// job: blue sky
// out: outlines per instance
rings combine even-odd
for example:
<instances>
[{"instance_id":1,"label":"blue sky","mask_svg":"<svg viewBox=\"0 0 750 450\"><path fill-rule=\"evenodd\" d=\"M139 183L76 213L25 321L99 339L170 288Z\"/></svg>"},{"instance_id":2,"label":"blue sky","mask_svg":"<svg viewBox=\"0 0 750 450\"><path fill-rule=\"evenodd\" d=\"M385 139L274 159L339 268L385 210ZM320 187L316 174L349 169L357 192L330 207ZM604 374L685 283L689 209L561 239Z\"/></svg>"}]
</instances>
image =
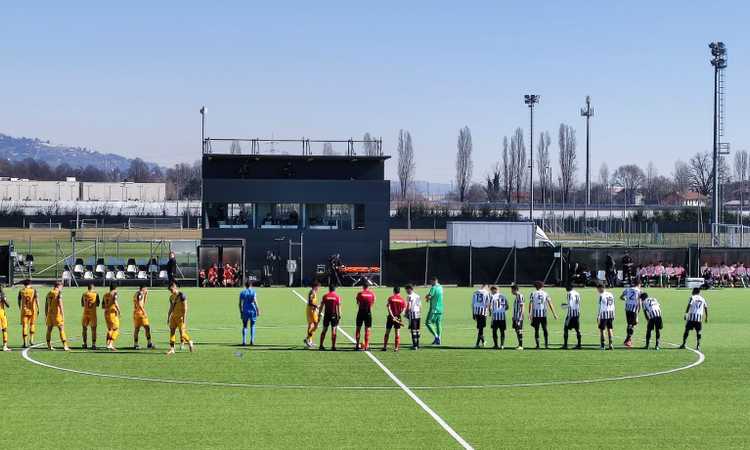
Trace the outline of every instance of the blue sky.
<instances>
[{"instance_id":1,"label":"blue sky","mask_svg":"<svg viewBox=\"0 0 750 450\"><path fill-rule=\"evenodd\" d=\"M593 174L605 160L612 169L623 162L645 165L652 160L664 175L672 171L674 161L711 147L712 73L707 42L725 40L729 50L727 77L727 139L734 149L750 148L750 132L744 123L750 106L750 5L745 2L436 2L136 2L36 2L4 2L0 7L0 132L96 148L168 164L200 158L200 105L209 106L209 136L347 138L369 132L384 139L385 151L394 153L398 128L410 129L416 146L417 178L446 183L453 178L457 130L467 124L473 133L475 178L482 178L499 157L500 140L519 125L528 132L528 113L521 96L531 91L542 96L535 118L535 130L550 130L556 159L558 125L563 121L577 128L580 156L584 148L584 123L578 112L586 95L591 95L596 113L592 128ZM394 160L388 165L389 176L396 177Z\"/></svg>"}]
</instances>

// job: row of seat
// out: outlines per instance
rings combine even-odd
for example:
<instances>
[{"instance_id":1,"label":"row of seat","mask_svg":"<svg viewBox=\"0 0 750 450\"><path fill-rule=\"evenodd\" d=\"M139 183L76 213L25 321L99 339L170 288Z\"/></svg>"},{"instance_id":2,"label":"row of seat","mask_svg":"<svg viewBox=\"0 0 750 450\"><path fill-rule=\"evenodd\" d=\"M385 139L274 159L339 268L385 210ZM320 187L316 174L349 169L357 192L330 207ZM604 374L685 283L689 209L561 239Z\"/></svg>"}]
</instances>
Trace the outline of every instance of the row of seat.
<instances>
[{"instance_id":1,"label":"row of seat","mask_svg":"<svg viewBox=\"0 0 750 450\"><path fill-rule=\"evenodd\" d=\"M114 257L98 258L89 257L85 260L81 258L69 258L65 260L65 269L63 273L63 279L68 280L73 277L88 280L102 279L107 280L119 280L132 279L145 280L150 278L167 279L168 275L166 268L168 258L139 258L118 258Z\"/></svg>"}]
</instances>

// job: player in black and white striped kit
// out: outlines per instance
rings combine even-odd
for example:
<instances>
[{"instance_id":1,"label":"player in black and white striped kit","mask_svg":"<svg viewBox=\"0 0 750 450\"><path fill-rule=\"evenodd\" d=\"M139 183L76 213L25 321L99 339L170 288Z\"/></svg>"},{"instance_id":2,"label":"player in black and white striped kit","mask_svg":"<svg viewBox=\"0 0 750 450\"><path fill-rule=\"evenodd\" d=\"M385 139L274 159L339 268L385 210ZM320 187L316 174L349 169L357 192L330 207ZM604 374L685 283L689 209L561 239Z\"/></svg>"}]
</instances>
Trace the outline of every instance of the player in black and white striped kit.
<instances>
[{"instance_id":1,"label":"player in black and white striped kit","mask_svg":"<svg viewBox=\"0 0 750 450\"><path fill-rule=\"evenodd\" d=\"M489 293L487 290L487 285L482 285L479 289L475 291L472 297L472 314L475 321L476 321L477 333L475 348L479 348L480 346L484 346L485 342L484 335L484 329L486 326L487 316L489 304Z\"/></svg>"},{"instance_id":2,"label":"player in black and white striped kit","mask_svg":"<svg viewBox=\"0 0 750 450\"><path fill-rule=\"evenodd\" d=\"M569 330L574 329L576 333L577 345L573 348L577 349L581 349L580 315L581 301L581 295L575 290L574 290L572 285L567 285L566 288L567 294L567 298L566 302L563 306L567 307L567 314L564 325L564 340L563 349L568 349L568 342Z\"/></svg>"},{"instance_id":3,"label":"player in black and white striped kit","mask_svg":"<svg viewBox=\"0 0 750 450\"><path fill-rule=\"evenodd\" d=\"M696 350L700 350L700 343L702 336L702 321L708 322L708 303L700 294L700 288L694 288L685 312L686 325L683 337L683 342L680 348L683 349L686 347L686 343L690 330L696 330Z\"/></svg>"},{"instance_id":4,"label":"player in black and white striped kit","mask_svg":"<svg viewBox=\"0 0 750 450\"><path fill-rule=\"evenodd\" d=\"M641 292L640 296L640 300L642 304L642 308L647 321L646 342L644 348L648 349L649 347L652 331L655 331L655 350L660 350L660 334L663 327L660 305L657 299L649 296L646 292Z\"/></svg>"},{"instance_id":5,"label":"player in black and white striped kit","mask_svg":"<svg viewBox=\"0 0 750 450\"><path fill-rule=\"evenodd\" d=\"M516 333L518 345L516 349L519 350L523 350L523 328L525 305L525 300L523 294L519 292L518 286L515 283L511 285L511 292L513 299L513 309L512 326Z\"/></svg>"},{"instance_id":6,"label":"player in black and white striped kit","mask_svg":"<svg viewBox=\"0 0 750 450\"><path fill-rule=\"evenodd\" d=\"M529 314L531 318L532 326L535 331L535 336L536 348L539 349L539 327L541 326L543 332L545 348L548 348L547 310L549 308L555 319L559 319L552 304L550 296L543 290L544 284L540 281L534 282L535 291L531 294L529 304Z\"/></svg>"},{"instance_id":7,"label":"player in black and white striped kit","mask_svg":"<svg viewBox=\"0 0 750 450\"><path fill-rule=\"evenodd\" d=\"M490 292L490 302L489 307L492 318L492 328L494 347L496 349L504 349L506 325L506 311L509 309L508 300L503 294L499 292L497 286L492 286ZM500 332L500 344L498 347L498 329Z\"/></svg>"},{"instance_id":8,"label":"player in black and white striped kit","mask_svg":"<svg viewBox=\"0 0 750 450\"><path fill-rule=\"evenodd\" d=\"M641 289L641 282L640 278L636 278L634 285L624 290L620 297L620 299L625 301L625 309L627 326L625 343L623 344L627 347L632 347L632 337L635 327L638 323L638 315L641 305L640 297Z\"/></svg>"},{"instance_id":9,"label":"player in black and white striped kit","mask_svg":"<svg viewBox=\"0 0 750 450\"><path fill-rule=\"evenodd\" d=\"M412 349L419 350L421 318L421 298L414 290L412 285L406 285L405 289L407 294L405 316L408 320L408 327L411 333Z\"/></svg>"},{"instance_id":10,"label":"player in black and white striped kit","mask_svg":"<svg viewBox=\"0 0 750 450\"><path fill-rule=\"evenodd\" d=\"M613 295L605 290L604 284L600 283L597 286L597 290L599 294L597 319L600 332L600 346L601 350L605 350L605 343L604 332L607 331L608 339L608 350L613 350L612 337L613 324L615 316L615 300Z\"/></svg>"}]
</instances>

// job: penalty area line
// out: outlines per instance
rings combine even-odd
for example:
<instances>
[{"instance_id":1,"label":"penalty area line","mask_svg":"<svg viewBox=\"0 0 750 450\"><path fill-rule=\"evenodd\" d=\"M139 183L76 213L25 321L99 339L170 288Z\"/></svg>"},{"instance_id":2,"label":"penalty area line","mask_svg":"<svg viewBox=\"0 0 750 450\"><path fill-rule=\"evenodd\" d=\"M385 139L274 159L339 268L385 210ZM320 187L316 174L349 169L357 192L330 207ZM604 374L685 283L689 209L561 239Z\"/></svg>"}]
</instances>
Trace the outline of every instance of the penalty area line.
<instances>
[{"instance_id":1,"label":"penalty area line","mask_svg":"<svg viewBox=\"0 0 750 450\"><path fill-rule=\"evenodd\" d=\"M384 371L387 376L431 417L463 448L467 450L473 450L473 447L462 437L440 416L433 410L394 374L375 356L369 350L364 352L380 369ZM355 339L340 327L337 327L338 331L342 333L350 342L356 343ZM296 290L292 289L292 291L303 303L307 304L307 300L300 294Z\"/></svg>"}]
</instances>

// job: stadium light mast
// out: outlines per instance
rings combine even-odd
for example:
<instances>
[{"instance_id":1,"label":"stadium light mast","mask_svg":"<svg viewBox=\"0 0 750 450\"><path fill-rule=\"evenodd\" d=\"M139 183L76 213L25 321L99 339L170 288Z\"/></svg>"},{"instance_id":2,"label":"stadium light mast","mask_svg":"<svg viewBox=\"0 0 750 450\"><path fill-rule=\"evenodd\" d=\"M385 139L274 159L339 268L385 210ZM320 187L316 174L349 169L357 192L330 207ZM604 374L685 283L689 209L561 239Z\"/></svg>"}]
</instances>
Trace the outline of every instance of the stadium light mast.
<instances>
[{"instance_id":1,"label":"stadium light mast","mask_svg":"<svg viewBox=\"0 0 750 450\"><path fill-rule=\"evenodd\" d=\"M529 219L532 223L534 220L533 216L534 210L534 188L533 184L534 176L534 159L533 144L534 130L533 125L534 105L538 103L540 99L540 96L535 94L526 94L524 97L524 103L529 106L530 114L530 175L529 212L530 216Z\"/></svg>"},{"instance_id":2,"label":"stadium light mast","mask_svg":"<svg viewBox=\"0 0 750 450\"><path fill-rule=\"evenodd\" d=\"M719 167L721 155L721 138L723 134L723 78L724 70L727 66L727 52L725 43L718 41L708 44L711 51L712 58L710 62L714 69L713 128L713 160L712 175L713 179L712 206L712 212L713 216L711 233L712 243L714 247L719 245L720 203L719 193L720 183L719 177L720 173Z\"/></svg>"},{"instance_id":3,"label":"stadium light mast","mask_svg":"<svg viewBox=\"0 0 750 450\"><path fill-rule=\"evenodd\" d=\"M207 110L205 106L202 106L199 111L201 115L201 137L202 149L202 153L205 153L205 122Z\"/></svg>"},{"instance_id":4,"label":"stadium light mast","mask_svg":"<svg viewBox=\"0 0 750 450\"><path fill-rule=\"evenodd\" d=\"M590 120L594 115L594 111L591 107L591 100L590 96L586 96L586 104L585 108L581 108L581 116L586 118L586 160L585 173L586 203L586 209L590 207L591 199L591 185L590 162Z\"/></svg>"}]
</instances>

